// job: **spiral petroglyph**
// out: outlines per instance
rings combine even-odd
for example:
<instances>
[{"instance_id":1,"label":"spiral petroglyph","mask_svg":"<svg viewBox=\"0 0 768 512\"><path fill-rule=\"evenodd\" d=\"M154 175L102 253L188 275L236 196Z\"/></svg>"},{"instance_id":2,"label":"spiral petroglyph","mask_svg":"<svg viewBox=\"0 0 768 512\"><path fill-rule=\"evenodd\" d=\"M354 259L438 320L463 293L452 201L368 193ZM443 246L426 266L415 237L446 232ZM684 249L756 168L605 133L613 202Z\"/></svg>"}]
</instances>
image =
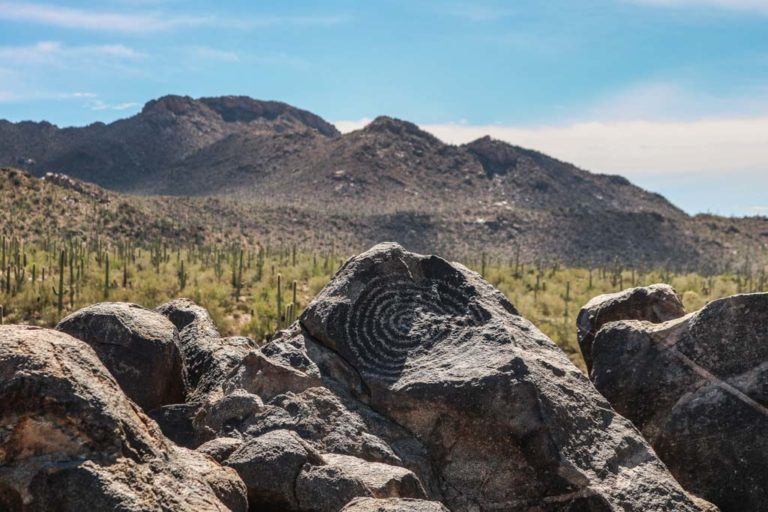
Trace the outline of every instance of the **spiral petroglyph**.
<instances>
[{"instance_id":1,"label":"spiral petroglyph","mask_svg":"<svg viewBox=\"0 0 768 512\"><path fill-rule=\"evenodd\" d=\"M350 348L363 370L380 377L395 378L399 375L405 362L414 351L430 347L448 338L465 337L469 332L466 328L482 324L487 314L469 299L468 295L444 280L426 279L415 281L406 276L387 276L372 280L358 297L348 313L345 329Z\"/></svg>"}]
</instances>

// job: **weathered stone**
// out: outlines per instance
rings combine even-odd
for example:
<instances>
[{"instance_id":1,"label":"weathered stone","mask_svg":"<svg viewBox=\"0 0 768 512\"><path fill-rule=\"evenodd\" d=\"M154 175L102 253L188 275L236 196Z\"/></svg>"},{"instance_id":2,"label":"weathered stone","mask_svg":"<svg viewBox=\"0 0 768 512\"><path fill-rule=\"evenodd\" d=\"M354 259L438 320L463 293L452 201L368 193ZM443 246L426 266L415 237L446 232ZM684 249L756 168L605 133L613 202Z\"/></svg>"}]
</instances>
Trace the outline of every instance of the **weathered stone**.
<instances>
[{"instance_id":1,"label":"weathered stone","mask_svg":"<svg viewBox=\"0 0 768 512\"><path fill-rule=\"evenodd\" d=\"M296 482L296 495L298 507L302 512L338 512L354 498L372 496L371 492L360 479L336 466L320 465L320 466L307 466L299 475Z\"/></svg>"},{"instance_id":2,"label":"weathered stone","mask_svg":"<svg viewBox=\"0 0 768 512\"><path fill-rule=\"evenodd\" d=\"M264 346L258 356L251 353L231 375L224 392L237 393L244 390L272 398L266 401L263 408L250 415L235 416L226 422L226 429L216 430L214 425L199 425L198 429L208 438L223 435L249 439L274 430L287 429L293 431L319 451L351 455L369 461L402 466L414 472L428 490L428 495L436 497L440 495L425 448L410 432L374 411L363 402L367 393L357 372L339 356L307 335L296 323L289 329L279 332L273 340ZM284 392L276 395L282 387Z\"/></svg>"},{"instance_id":3,"label":"weathered stone","mask_svg":"<svg viewBox=\"0 0 768 512\"><path fill-rule=\"evenodd\" d=\"M231 454L243 444L242 440L237 438L219 437L203 444L195 450L210 456L215 460L220 463L227 459Z\"/></svg>"},{"instance_id":4,"label":"weathered stone","mask_svg":"<svg viewBox=\"0 0 768 512\"><path fill-rule=\"evenodd\" d=\"M656 284L645 287L632 288L617 293L600 295L590 300L580 311L577 318L577 336L581 352L588 369L592 367L592 346L595 336L602 326L612 321L625 320L641 320L657 323L665 322L685 315L685 310L683 305L673 288L665 284Z\"/></svg>"},{"instance_id":5,"label":"weathered stone","mask_svg":"<svg viewBox=\"0 0 768 512\"><path fill-rule=\"evenodd\" d=\"M175 446L162 436L159 429L123 392L89 345L62 332L25 326L0 326L0 510L16 512L104 510L181 512L190 510L245 511L247 507L245 487L234 471L220 466L207 456Z\"/></svg>"},{"instance_id":6,"label":"weathered stone","mask_svg":"<svg viewBox=\"0 0 768 512\"><path fill-rule=\"evenodd\" d=\"M194 422L198 440L203 439L207 440L222 436L227 436L238 429L241 423L252 417L264 408L261 398L242 389L238 389L217 400L208 402L199 410Z\"/></svg>"},{"instance_id":7,"label":"weathered stone","mask_svg":"<svg viewBox=\"0 0 768 512\"><path fill-rule=\"evenodd\" d=\"M357 498L343 508L343 512L448 512L447 508L438 502L413 499L386 499L364 498ZM537 509L531 509L532 512ZM576 509L567 509L571 511Z\"/></svg>"},{"instance_id":8,"label":"weathered stone","mask_svg":"<svg viewBox=\"0 0 768 512\"><path fill-rule=\"evenodd\" d=\"M165 436L178 445L189 448L193 448L198 445L198 434L194 426L194 419L200 406L193 404L181 403L183 404L171 404L149 411L148 415L156 422Z\"/></svg>"},{"instance_id":9,"label":"weathered stone","mask_svg":"<svg viewBox=\"0 0 768 512\"><path fill-rule=\"evenodd\" d=\"M218 397L223 395L221 388L227 380L229 374L255 346L251 340L243 337L221 338L219 332L207 311L188 299L177 299L155 308L157 312L167 317L179 330L180 346L189 381L190 390L186 401L193 403L204 402L211 399L211 395Z\"/></svg>"},{"instance_id":10,"label":"weathered stone","mask_svg":"<svg viewBox=\"0 0 768 512\"><path fill-rule=\"evenodd\" d=\"M320 455L291 431L283 430L276 430L255 438L250 439L237 449L223 463L235 469L245 483L248 490L249 504L252 510L298 510L298 504L295 492L296 479L306 463L320 465L324 463Z\"/></svg>"},{"instance_id":11,"label":"weathered stone","mask_svg":"<svg viewBox=\"0 0 768 512\"><path fill-rule=\"evenodd\" d=\"M100 303L82 309L64 318L55 328L91 345L127 395L147 411L167 404L184 402L186 377L178 345L178 333L174 325L161 315L134 304L122 303Z\"/></svg>"},{"instance_id":12,"label":"weathered stone","mask_svg":"<svg viewBox=\"0 0 768 512\"><path fill-rule=\"evenodd\" d=\"M358 371L368 395L365 400L374 410L409 430L426 446L430 462L438 474L442 499L455 512L483 509L524 510L624 510L689 511L700 510L664 467L630 422L615 413L584 376L551 341L520 315L504 296L468 269L438 258L411 254L394 244L382 244L348 261L306 310L300 320L310 335L338 354Z\"/></svg>"},{"instance_id":13,"label":"weathered stone","mask_svg":"<svg viewBox=\"0 0 768 512\"><path fill-rule=\"evenodd\" d=\"M345 472L360 479L371 492L374 497L381 498L397 497L408 498L425 498L426 494L420 482L412 472L404 468L387 464L366 461L353 456L334 454L323 454L322 456L328 466L339 468Z\"/></svg>"},{"instance_id":14,"label":"weathered stone","mask_svg":"<svg viewBox=\"0 0 768 512\"><path fill-rule=\"evenodd\" d=\"M653 445L657 453L681 483L690 491L716 504L725 512L764 511L768 498L768 438L763 434L768 432L768 293L735 296L715 301L687 316L661 324L633 321L614 322L605 326L598 332L593 345L593 377L595 385L619 413L631 419Z\"/></svg>"},{"instance_id":15,"label":"weathered stone","mask_svg":"<svg viewBox=\"0 0 768 512\"><path fill-rule=\"evenodd\" d=\"M325 465L306 466L299 475L296 484L296 494L300 509L315 512L337 512L353 499L357 497L365 497L388 498L392 497L425 498L425 492L416 476L410 471L404 468L380 463L369 462L352 456L333 454L322 454Z\"/></svg>"}]
</instances>

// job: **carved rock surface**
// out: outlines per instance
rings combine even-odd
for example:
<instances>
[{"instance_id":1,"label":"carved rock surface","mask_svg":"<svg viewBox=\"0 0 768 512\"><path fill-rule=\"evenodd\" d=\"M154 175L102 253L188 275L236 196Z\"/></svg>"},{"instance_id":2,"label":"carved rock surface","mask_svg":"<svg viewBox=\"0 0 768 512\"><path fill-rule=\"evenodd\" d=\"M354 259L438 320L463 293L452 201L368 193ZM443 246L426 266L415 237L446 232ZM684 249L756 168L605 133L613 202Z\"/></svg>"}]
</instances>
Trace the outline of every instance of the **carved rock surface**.
<instances>
[{"instance_id":1,"label":"carved rock surface","mask_svg":"<svg viewBox=\"0 0 768 512\"><path fill-rule=\"evenodd\" d=\"M551 341L520 315L502 294L466 268L440 259L406 252L396 244L382 244L348 261L306 310L300 320L310 336L341 357L358 372L364 393L359 398L377 413L408 430L425 448L430 465L437 473L437 493L453 512L476 510L584 510L687 511L702 510L678 484L629 421L616 414L584 376Z\"/></svg>"},{"instance_id":2,"label":"carved rock surface","mask_svg":"<svg viewBox=\"0 0 768 512\"><path fill-rule=\"evenodd\" d=\"M175 326L161 315L137 305L125 303L100 303L82 309L66 317L55 328L91 345L127 395L147 411L165 405L184 401L186 377L178 345L179 339Z\"/></svg>"},{"instance_id":3,"label":"carved rock surface","mask_svg":"<svg viewBox=\"0 0 768 512\"><path fill-rule=\"evenodd\" d=\"M592 346L595 336L602 326L612 321L625 320L642 320L654 323L660 323L684 316L686 313L683 305L673 288L665 284L656 284L645 287L632 288L620 292L602 295L592 298L580 311L577 318L577 336L581 352L588 369L592 368Z\"/></svg>"},{"instance_id":4,"label":"carved rock surface","mask_svg":"<svg viewBox=\"0 0 768 512\"><path fill-rule=\"evenodd\" d=\"M613 322L602 328L594 339L592 377L596 386L618 412L631 419L643 433L672 472L687 489L719 506L725 512L755 512L764 510L768 501L768 391L768 293L735 296L714 301L695 313L663 324L634 321Z\"/></svg>"},{"instance_id":5,"label":"carved rock surface","mask_svg":"<svg viewBox=\"0 0 768 512\"><path fill-rule=\"evenodd\" d=\"M123 392L89 345L62 332L25 326L0 326L0 510L12 512L74 511L95 510L184 512L191 510L243 511L247 509L245 487L234 471L220 466L207 456L175 446L163 437L156 425Z\"/></svg>"}]
</instances>

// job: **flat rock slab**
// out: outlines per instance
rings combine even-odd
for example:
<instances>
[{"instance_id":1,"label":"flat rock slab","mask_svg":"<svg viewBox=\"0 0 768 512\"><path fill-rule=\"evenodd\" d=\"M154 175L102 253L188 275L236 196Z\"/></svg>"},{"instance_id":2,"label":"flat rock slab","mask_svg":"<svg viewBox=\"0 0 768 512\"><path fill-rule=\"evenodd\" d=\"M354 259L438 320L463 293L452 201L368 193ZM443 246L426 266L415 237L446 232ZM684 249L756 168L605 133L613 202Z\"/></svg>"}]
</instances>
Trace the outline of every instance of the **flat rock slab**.
<instances>
[{"instance_id":1,"label":"flat rock slab","mask_svg":"<svg viewBox=\"0 0 768 512\"><path fill-rule=\"evenodd\" d=\"M617 414L586 378L548 338L520 315L507 299L475 273L437 257L409 253L396 244L382 244L348 261L305 311L300 321L310 336L338 354L358 372L368 395L365 400L376 412L411 431L426 448L432 466L438 474L439 491L446 505L455 512L481 510L574 510L693 511L702 509L678 484L630 422Z\"/></svg>"},{"instance_id":2,"label":"flat rock slab","mask_svg":"<svg viewBox=\"0 0 768 512\"><path fill-rule=\"evenodd\" d=\"M101 360L118 382L127 395L147 411L169 404L183 402L186 389L186 377L179 347L179 337L177 329L164 316L134 304L124 303L100 303L82 309L66 317L55 328L87 343L96 351Z\"/></svg>"},{"instance_id":3,"label":"flat rock slab","mask_svg":"<svg viewBox=\"0 0 768 512\"><path fill-rule=\"evenodd\" d=\"M618 412L631 419L650 441L658 454L677 478L687 489L719 506L725 512L755 512L764 510L768 501L768 361L768 293L733 296L712 302L699 311L679 319L656 325L647 322L627 321L610 323L598 332L594 342L592 377L596 386Z\"/></svg>"}]
</instances>

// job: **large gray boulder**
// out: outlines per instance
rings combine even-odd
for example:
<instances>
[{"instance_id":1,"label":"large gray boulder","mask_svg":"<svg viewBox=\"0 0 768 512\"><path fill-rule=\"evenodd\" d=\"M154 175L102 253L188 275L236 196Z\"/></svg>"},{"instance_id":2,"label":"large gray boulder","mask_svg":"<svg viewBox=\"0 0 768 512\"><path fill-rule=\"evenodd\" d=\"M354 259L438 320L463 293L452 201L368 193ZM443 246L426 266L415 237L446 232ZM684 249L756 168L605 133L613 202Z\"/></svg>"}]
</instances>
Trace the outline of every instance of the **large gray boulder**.
<instances>
[{"instance_id":1,"label":"large gray boulder","mask_svg":"<svg viewBox=\"0 0 768 512\"><path fill-rule=\"evenodd\" d=\"M179 335L173 324L161 315L137 305L126 303L100 303L82 309L66 317L55 328L87 343L96 351L101 360L120 385L126 394L146 411L168 404L183 402L185 397L186 377L179 347Z\"/></svg>"},{"instance_id":2,"label":"large gray boulder","mask_svg":"<svg viewBox=\"0 0 768 512\"><path fill-rule=\"evenodd\" d=\"M766 510L768 502L768 362L768 293L735 296L715 301L693 314L662 324L634 321L621 321L608 324L600 330L594 340L592 377L597 388L611 403L616 410L632 420L650 442L678 480L690 491L716 504L725 512L754 512Z\"/></svg>"},{"instance_id":3,"label":"large gray boulder","mask_svg":"<svg viewBox=\"0 0 768 512\"><path fill-rule=\"evenodd\" d=\"M356 399L412 434L425 449L429 467L437 474L430 495L442 500L453 512L476 510L574 510L693 511L702 509L678 484L630 422L619 416L551 340L518 314L512 304L474 272L436 257L411 254L395 244L382 244L348 261L300 317L308 338L334 352L357 371L362 385Z\"/></svg>"},{"instance_id":4,"label":"large gray boulder","mask_svg":"<svg viewBox=\"0 0 768 512\"><path fill-rule=\"evenodd\" d=\"M577 318L577 337L581 352L588 369L592 368L592 346L595 336L602 326L610 322L621 320L642 320L654 323L664 322L684 316L686 313L683 305L673 288L665 284L655 284L645 287L633 288L610 294L606 294L595 297L588 302L580 311Z\"/></svg>"},{"instance_id":5,"label":"large gray boulder","mask_svg":"<svg viewBox=\"0 0 768 512\"><path fill-rule=\"evenodd\" d=\"M12 512L77 511L92 510L186 512L190 510L245 511L247 507L245 486L234 471L220 466L207 456L172 445L135 403L128 399L90 345L61 332L25 326L0 326L0 510Z\"/></svg>"}]
</instances>

